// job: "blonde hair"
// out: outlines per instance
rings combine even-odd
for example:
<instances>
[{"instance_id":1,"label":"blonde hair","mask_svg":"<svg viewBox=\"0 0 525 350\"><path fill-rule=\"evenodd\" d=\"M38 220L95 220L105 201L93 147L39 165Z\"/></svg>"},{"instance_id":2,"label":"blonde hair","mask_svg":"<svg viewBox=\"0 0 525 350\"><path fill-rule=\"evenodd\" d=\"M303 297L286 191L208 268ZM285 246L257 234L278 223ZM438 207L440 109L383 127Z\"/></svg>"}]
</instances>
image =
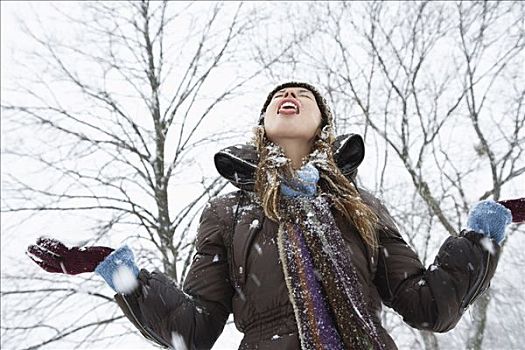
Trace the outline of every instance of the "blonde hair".
<instances>
[{"instance_id":1,"label":"blonde hair","mask_svg":"<svg viewBox=\"0 0 525 350\"><path fill-rule=\"evenodd\" d=\"M353 183L346 178L340 170L333 157L332 147L335 137L329 125L322 129L322 136L317 135L311 154L303 159L303 163L313 156L321 154L325 155L323 161L315 164L319 171L319 185L322 191L329 196L336 207L344 216L354 224L364 242L372 248L377 248L376 226L378 221L378 216L362 199ZM267 139L263 124L254 129L255 134L252 141L256 147L259 157L259 163L256 171L255 190L267 217L275 221L279 221L281 217L279 208L280 198L280 176L289 177L293 175L293 170L289 162L283 162L277 166L269 156L272 151L271 142Z\"/></svg>"}]
</instances>

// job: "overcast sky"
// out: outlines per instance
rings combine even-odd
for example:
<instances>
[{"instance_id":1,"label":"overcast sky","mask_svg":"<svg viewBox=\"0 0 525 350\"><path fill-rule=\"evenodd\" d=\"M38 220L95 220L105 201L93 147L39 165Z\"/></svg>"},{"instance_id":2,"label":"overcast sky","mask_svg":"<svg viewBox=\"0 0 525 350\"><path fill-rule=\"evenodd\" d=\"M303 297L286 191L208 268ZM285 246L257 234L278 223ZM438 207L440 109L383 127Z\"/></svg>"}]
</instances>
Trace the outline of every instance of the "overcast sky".
<instances>
[{"instance_id":1,"label":"overcast sky","mask_svg":"<svg viewBox=\"0 0 525 350\"><path fill-rule=\"evenodd\" d=\"M11 267L22 266L30 271L36 271L36 268L23 254L27 246L35 241L37 237L45 233L70 242L79 241L86 237L81 233L89 234L87 227L82 227L77 216L72 215L57 221L55 217L42 215L28 219L27 215L10 215L8 220L2 220L1 227L2 274L7 273ZM1 1L1 69L2 101L10 95L8 82L15 76L24 75L24 67L19 64L22 52L32 50L21 30L17 18L26 18L26 14L35 10L43 21L43 28L49 28L50 32L71 35L67 27L61 27L61 22L50 19L50 14L54 13L49 2L39 1L31 2ZM237 141L249 138L251 125L255 123L260 105L271 86L267 80L264 85L252 90L238 105L219 108L216 112L216 117L207 127L218 130L225 130L234 125L242 132ZM2 157L2 173L8 172L16 174L32 174L36 177L35 181L53 181L46 178L40 178L32 162L17 160L16 165L8 162ZM206 147L200 153L195 166L203 173L216 174L212 161L213 154L218 150L213 147ZM241 335L230 325L223 334L214 349L234 349L240 343ZM372 182L379 170L375 166L377 160L373 151L368 151L367 161L360 172L365 181ZM30 142L31 135L25 135L22 130L17 138L13 136L5 137L4 128L9 129L2 118L2 150L8 142ZM177 189L177 195L181 197L180 206L191 197L195 190L191 186L191 178ZM523 181L510 183L505 189L504 196L517 196L523 193ZM79 6L74 2L56 2L55 5L66 11L79 11ZM404 168L390 165L389 172L393 182L398 174L406 176ZM130 344L120 344L124 348L143 348L146 341L137 345L135 337ZM485 184L490 182L490 176L476 178L479 188L486 188ZM216 79L224 81L233 73L226 71ZM462 151L456 147L453 151ZM108 288L106 294L111 294ZM64 349L68 347L66 342Z\"/></svg>"}]
</instances>

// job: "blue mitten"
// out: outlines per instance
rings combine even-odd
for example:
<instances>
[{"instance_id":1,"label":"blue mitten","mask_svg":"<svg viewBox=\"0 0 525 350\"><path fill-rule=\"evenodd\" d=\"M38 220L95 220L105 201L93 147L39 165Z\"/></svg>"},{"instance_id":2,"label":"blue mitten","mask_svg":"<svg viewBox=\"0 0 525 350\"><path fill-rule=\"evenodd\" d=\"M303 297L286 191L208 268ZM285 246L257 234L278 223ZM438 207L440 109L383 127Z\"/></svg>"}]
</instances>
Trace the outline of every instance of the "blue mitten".
<instances>
[{"instance_id":1,"label":"blue mitten","mask_svg":"<svg viewBox=\"0 0 525 350\"><path fill-rule=\"evenodd\" d=\"M126 294L132 292L134 288L138 285L137 277L139 273L139 270L134 261L133 251L126 245L116 250L109 255L96 267L95 272L104 278L110 287L117 292Z\"/></svg>"},{"instance_id":2,"label":"blue mitten","mask_svg":"<svg viewBox=\"0 0 525 350\"><path fill-rule=\"evenodd\" d=\"M487 200L476 203L471 209L469 213L467 225L468 229L484 235L493 239L499 244L502 242L505 237L505 229L512 221L512 216L511 211L502 205L492 200Z\"/></svg>"}]
</instances>

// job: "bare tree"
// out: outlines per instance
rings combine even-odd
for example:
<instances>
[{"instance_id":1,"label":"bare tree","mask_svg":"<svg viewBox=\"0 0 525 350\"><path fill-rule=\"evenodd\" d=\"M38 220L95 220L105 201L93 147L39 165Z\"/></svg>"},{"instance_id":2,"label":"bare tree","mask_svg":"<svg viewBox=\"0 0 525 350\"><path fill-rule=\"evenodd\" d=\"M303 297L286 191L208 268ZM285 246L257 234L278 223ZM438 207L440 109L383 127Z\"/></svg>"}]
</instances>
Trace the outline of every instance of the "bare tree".
<instances>
[{"instance_id":1,"label":"bare tree","mask_svg":"<svg viewBox=\"0 0 525 350\"><path fill-rule=\"evenodd\" d=\"M376 182L371 184L391 205L409 242L428 265L446 234L456 235L464 226L469 207L476 201L491 198L495 200L502 199L503 193L518 195L514 186L523 181L524 161L525 114L523 110L525 78L523 68L525 36L524 26L525 8L522 2L481 2L437 3L422 1L393 3L375 2L360 3L342 2L310 5L308 22L318 29L314 37L297 49L293 61L327 91L334 107L339 132L362 130L368 142L374 142L377 147L367 152L377 158ZM430 332L419 332L420 338L414 337L405 345L438 350L440 343L471 349L481 349L487 323L489 303L496 289L481 296L471 309L471 321L464 320L469 333L468 340L454 332L448 338L438 337ZM399 323L389 318L385 323L392 329L400 329ZM390 173L400 167L405 170L392 179ZM509 340L508 347L515 347L520 343ZM411 187L414 195L407 195L407 185ZM306 17L299 17L297 22L306 23ZM511 237L518 228L514 226L509 232Z\"/></svg>"},{"instance_id":2,"label":"bare tree","mask_svg":"<svg viewBox=\"0 0 525 350\"><path fill-rule=\"evenodd\" d=\"M72 32L58 33L48 29L49 22L42 22L40 27L26 26L27 35L35 44L23 75L10 85L8 97L2 101L2 115L5 135L12 140L2 149L3 157L14 164L22 158L31 161L37 176L20 177L12 167L4 173L2 204L3 218L21 213L61 216L79 215L96 223L89 229L90 237L84 244L115 242L115 234L133 240L139 260L161 269L174 279L182 281L193 254L194 219L207 199L222 190L226 183L217 177L191 174L194 156L205 146L240 137L239 133L217 128L219 124L209 117L221 106L239 96L248 84L277 59L269 57L265 67L255 68L248 63L249 37L255 23L264 23L265 16L242 4L141 2L96 2L83 4L80 13L57 9L57 20L64 21ZM74 277L31 275L23 269L2 274L2 292L3 306L2 346L33 349L67 340L77 347L105 340L101 330L122 318L111 298L98 291L102 284L91 277ZM182 182L197 190L189 200L175 188ZM233 77L230 72L240 61L244 68ZM130 334L130 328L119 328L120 334ZM40 178L44 175L55 179L51 183ZM119 338L112 332L107 338ZM33 23L41 21L38 15Z\"/></svg>"}]
</instances>

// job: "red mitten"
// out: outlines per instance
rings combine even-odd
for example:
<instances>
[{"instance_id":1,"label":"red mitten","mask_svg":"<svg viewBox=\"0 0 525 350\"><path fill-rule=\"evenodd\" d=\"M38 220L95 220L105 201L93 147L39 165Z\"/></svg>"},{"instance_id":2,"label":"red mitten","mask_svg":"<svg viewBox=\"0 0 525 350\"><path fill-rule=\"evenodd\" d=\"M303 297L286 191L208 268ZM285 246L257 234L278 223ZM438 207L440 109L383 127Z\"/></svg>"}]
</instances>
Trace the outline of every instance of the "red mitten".
<instances>
[{"instance_id":1,"label":"red mitten","mask_svg":"<svg viewBox=\"0 0 525 350\"><path fill-rule=\"evenodd\" d=\"M73 247L69 248L59 241L51 238L40 237L37 241L35 245L30 245L26 252L31 259L46 271L54 273L61 273L73 275L85 272L93 272L99 263L103 261L113 250L112 248L99 246L89 247Z\"/></svg>"},{"instance_id":2,"label":"red mitten","mask_svg":"<svg viewBox=\"0 0 525 350\"><path fill-rule=\"evenodd\" d=\"M520 199L515 199L498 201L498 203L504 206L510 210L511 210L512 216L512 222L515 223L521 223L525 222L525 198L518 198Z\"/></svg>"}]
</instances>

